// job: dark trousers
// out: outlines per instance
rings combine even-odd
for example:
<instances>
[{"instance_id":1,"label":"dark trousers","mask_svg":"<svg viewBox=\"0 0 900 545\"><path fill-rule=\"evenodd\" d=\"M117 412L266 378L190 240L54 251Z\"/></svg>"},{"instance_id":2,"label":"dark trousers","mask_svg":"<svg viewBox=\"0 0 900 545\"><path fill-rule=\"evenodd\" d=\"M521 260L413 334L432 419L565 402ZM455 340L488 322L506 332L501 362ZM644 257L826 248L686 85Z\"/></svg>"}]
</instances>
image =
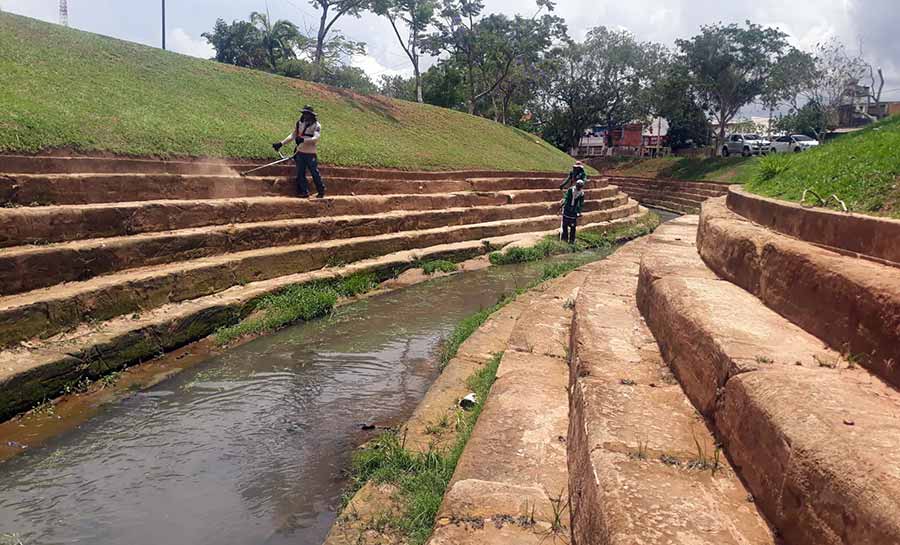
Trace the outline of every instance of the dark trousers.
<instances>
[{"instance_id":1,"label":"dark trousers","mask_svg":"<svg viewBox=\"0 0 900 545\"><path fill-rule=\"evenodd\" d=\"M325 193L325 187L320 174L317 164L317 155L302 154L298 153L294 158L296 165L296 175L299 194L303 196L309 196L309 188L306 173L307 168L312 177L317 190L320 195Z\"/></svg>"},{"instance_id":2,"label":"dark trousers","mask_svg":"<svg viewBox=\"0 0 900 545\"><path fill-rule=\"evenodd\" d=\"M566 241L571 244L574 244L576 240L576 234L577 218L573 217L563 216L562 224L561 239L562 241Z\"/></svg>"}]
</instances>

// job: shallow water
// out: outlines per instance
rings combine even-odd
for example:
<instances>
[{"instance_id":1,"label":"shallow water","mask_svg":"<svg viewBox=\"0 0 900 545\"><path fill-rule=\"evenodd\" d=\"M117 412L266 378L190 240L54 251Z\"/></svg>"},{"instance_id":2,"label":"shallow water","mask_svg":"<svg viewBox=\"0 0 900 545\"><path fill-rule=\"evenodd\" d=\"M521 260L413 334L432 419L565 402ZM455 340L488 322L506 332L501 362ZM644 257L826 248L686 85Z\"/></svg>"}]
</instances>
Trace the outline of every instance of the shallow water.
<instances>
[{"instance_id":1,"label":"shallow water","mask_svg":"<svg viewBox=\"0 0 900 545\"><path fill-rule=\"evenodd\" d=\"M216 356L122 402L103 407L98 414L80 426L0 465L0 534L15 534L25 545L73 543L147 545L174 544L246 545L259 544L320 544L335 517L351 451L373 433L360 431L362 423L397 424L409 416L437 374L435 356L441 342L460 319L495 303L501 295L525 285L541 274L543 263L489 269L447 277L340 307L333 317L292 327Z\"/></svg>"}]
</instances>

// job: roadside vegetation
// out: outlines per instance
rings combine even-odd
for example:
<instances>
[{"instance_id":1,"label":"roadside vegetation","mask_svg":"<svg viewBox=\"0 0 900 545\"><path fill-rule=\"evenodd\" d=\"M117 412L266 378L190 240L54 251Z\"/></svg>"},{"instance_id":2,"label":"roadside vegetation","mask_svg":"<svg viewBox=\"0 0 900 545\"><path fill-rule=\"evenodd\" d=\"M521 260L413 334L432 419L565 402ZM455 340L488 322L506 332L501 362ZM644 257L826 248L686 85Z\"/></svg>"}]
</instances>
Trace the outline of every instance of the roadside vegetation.
<instances>
[{"instance_id":1,"label":"roadside vegetation","mask_svg":"<svg viewBox=\"0 0 900 545\"><path fill-rule=\"evenodd\" d=\"M488 120L449 109L381 97L362 95L346 90L181 55L0 12L0 73L4 74L0 98L0 153L34 153L61 148L84 154L102 152L144 156L273 157L271 143L287 135L304 104L312 104L319 113L324 129L319 151L322 164L388 167L411 169L472 168L568 171L572 159L536 136Z\"/></svg>"},{"instance_id":2,"label":"roadside vegetation","mask_svg":"<svg viewBox=\"0 0 900 545\"><path fill-rule=\"evenodd\" d=\"M845 135L827 144L799 154L768 156L759 161L758 173L744 186L750 191L760 195L795 201L802 200L804 190L811 190L827 200L832 194L844 201L849 209L855 212L884 215L900 218L900 137L900 117L895 116L858 132ZM807 195L807 204L820 205L815 197ZM840 204L830 199L826 205L839 210Z\"/></svg>"}]
</instances>

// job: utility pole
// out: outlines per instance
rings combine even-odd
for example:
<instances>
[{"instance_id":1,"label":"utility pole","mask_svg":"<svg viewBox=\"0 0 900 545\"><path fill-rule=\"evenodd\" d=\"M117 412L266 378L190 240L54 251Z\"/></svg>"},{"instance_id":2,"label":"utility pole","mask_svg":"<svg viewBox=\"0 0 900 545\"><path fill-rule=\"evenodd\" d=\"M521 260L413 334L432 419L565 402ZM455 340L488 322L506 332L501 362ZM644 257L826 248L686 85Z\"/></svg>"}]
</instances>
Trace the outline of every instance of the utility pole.
<instances>
[{"instance_id":1,"label":"utility pole","mask_svg":"<svg viewBox=\"0 0 900 545\"><path fill-rule=\"evenodd\" d=\"M62 26L69 27L68 16L67 0L59 0L59 22Z\"/></svg>"},{"instance_id":2,"label":"utility pole","mask_svg":"<svg viewBox=\"0 0 900 545\"><path fill-rule=\"evenodd\" d=\"M166 51L166 0L162 0L162 49Z\"/></svg>"}]
</instances>

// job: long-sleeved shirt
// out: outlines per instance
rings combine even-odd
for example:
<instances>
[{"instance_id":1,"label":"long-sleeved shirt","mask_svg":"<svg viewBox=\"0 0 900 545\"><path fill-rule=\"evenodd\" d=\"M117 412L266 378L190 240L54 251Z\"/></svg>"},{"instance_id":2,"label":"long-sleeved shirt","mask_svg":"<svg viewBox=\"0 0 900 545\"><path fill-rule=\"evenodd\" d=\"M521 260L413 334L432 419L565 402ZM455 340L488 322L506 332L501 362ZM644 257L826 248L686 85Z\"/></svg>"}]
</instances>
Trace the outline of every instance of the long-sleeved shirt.
<instances>
[{"instance_id":1,"label":"long-sleeved shirt","mask_svg":"<svg viewBox=\"0 0 900 545\"><path fill-rule=\"evenodd\" d=\"M581 215L582 210L585 198L585 192L576 187L572 187L567 190L562 203L563 207L563 215L568 218L576 218Z\"/></svg>"},{"instance_id":2,"label":"long-sleeved shirt","mask_svg":"<svg viewBox=\"0 0 900 545\"><path fill-rule=\"evenodd\" d=\"M320 140L321 126L316 120L309 124L298 121L293 132L286 137L281 143L285 145L295 140L298 136L304 139L302 143L296 148L295 153L310 155L317 155L317 142Z\"/></svg>"},{"instance_id":3,"label":"long-sleeved shirt","mask_svg":"<svg viewBox=\"0 0 900 545\"><path fill-rule=\"evenodd\" d=\"M574 185L576 181L580 179L587 182L587 176L585 170L580 168L573 168L564 181L560 186L560 189L564 189L570 184Z\"/></svg>"}]
</instances>

